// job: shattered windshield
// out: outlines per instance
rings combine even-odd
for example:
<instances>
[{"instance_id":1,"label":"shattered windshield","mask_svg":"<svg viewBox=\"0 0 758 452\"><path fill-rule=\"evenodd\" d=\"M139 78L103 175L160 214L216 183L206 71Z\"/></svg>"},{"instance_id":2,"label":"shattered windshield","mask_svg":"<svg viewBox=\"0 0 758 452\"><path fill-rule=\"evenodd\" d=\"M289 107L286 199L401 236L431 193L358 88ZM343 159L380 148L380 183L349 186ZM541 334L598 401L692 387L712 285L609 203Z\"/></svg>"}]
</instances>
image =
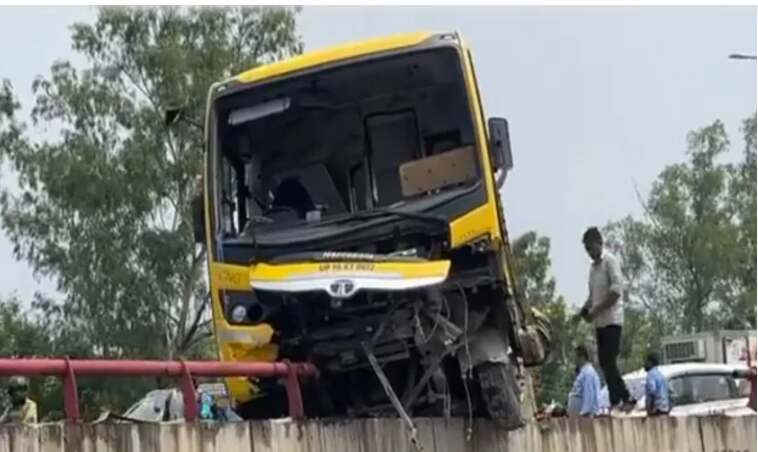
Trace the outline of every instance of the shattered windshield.
<instances>
[{"instance_id":1,"label":"shattered windshield","mask_svg":"<svg viewBox=\"0 0 758 452\"><path fill-rule=\"evenodd\" d=\"M438 48L355 63L242 90L222 97L217 101L216 180L215 209L219 226L226 238L249 234L254 230L279 228L302 224L311 224L368 211L385 211L406 206L406 213L426 204L417 201L474 185L480 179L470 107L466 95L457 51L451 48Z\"/></svg>"}]
</instances>

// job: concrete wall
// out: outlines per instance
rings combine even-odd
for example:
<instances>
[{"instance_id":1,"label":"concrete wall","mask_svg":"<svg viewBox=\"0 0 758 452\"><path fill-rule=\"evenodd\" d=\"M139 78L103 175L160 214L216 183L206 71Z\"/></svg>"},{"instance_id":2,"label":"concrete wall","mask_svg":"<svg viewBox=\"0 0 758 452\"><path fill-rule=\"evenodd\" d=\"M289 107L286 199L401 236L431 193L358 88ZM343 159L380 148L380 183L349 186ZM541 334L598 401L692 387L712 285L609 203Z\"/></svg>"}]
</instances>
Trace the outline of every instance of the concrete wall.
<instances>
[{"instance_id":1,"label":"concrete wall","mask_svg":"<svg viewBox=\"0 0 758 452\"><path fill-rule=\"evenodd\" d=\"M373 420L293 422L282 420L227 424L120 424L74 425L51 424L29 427L0 426L0 452L157 452L413 452L403 423L396 419ZM476 420L468 440L463 420L418 419L419 438L425 452L462 452L485 451L514 452L528 451L543 452L659 452L756 452L756 416L737 417L569 420L554 420L541 424L532 424L516 432L506 433L498 430L488 421Z\"/></svg>"}]
</instances>

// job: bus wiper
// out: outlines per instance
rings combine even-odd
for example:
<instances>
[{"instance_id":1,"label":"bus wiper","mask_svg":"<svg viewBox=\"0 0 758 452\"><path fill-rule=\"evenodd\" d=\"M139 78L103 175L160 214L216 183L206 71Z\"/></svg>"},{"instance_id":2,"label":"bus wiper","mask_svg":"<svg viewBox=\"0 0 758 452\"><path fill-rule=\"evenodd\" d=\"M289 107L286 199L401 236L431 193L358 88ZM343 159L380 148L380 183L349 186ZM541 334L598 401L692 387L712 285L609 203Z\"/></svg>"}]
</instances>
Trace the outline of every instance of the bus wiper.
<instances>
[{"instance_id":1,"label":"bus wiper","mask_svg":"<svg viewBox=\"0 0 758 452\"><path fill-rule=\"evenodd\" d=\"M393 209L384 208L358 212L350 215L319 222L318 225L330 224L362 219L367 219L391 215L441 224L447 227L448 223L448 219L443 216L418 212L411 212Z\"/></svg>"}]
</instances>

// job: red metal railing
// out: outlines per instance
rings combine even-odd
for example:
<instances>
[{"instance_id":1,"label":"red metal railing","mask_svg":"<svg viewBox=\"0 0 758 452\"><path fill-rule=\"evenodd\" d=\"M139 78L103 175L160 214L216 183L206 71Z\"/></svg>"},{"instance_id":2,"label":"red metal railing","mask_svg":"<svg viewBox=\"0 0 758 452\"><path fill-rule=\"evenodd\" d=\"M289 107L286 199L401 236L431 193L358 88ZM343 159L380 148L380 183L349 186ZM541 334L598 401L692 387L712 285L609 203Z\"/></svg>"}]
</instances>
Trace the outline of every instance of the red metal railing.
<instances>
[{"instance_id":1,"label":"red metal railing","mask_svg":"<svg viewBox=\"0 0 758 452\"><path fill-rule=\"evenodd\" d=\"M38 376L47 375L63 376L63 387L64 407L67 420L78 421L80 417L76 379L76 375L117 376L166 376L178 378L184 401L185 419L191 421L197 419L199 412L192 376L224 377L239 376L285 378L289 413L290 417L302 417L304 412L300 384L300 377L318 377L318 371L315 366L309 363L273 362L238 362L192 361L119 360L61 359L0 359L0 375Z\"/></svg>"}]
</instances>

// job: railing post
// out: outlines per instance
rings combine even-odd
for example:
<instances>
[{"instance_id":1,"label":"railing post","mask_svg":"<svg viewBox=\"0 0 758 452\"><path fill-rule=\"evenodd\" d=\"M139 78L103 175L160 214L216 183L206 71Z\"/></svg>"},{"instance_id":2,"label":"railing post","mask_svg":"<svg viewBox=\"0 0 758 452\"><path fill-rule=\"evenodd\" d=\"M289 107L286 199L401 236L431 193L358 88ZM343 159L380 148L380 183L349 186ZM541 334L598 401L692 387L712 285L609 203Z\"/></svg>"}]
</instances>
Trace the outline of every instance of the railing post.
<instances>
[{"instance_id":1,"label":"railing post","mask_svg":"<svg viewBox=\"0 0 758 452\"><path fill-rule=\"evenodd\" d=\"M283 362L287 369L286 382L286 389L288 401L288 413L291 418L302 418L304 415L303 403L299 379L294 366L290 361L285 359Z\"/></svg>"},{"instance_id":2,"label":"railing post","mask_svg":"<svg viewBox=\"0 0 758 452\"><path fill-rule=\"evenodd\" d=\"M186 364L183 360L181 360L182 374L179 378L179 383L183 397L184 405L184 414L185 420L191 422L197 420L199 413L197 399L194 382Z\"/></svg>"},{"instance_id":3,"label":"railing post","mask_svg":"<svg viewBox=\"0 0 758 452\"><path fill-rule=\"evenodd\" d=\"M75 422L80 420L80 416L78 396L76 380L72 365L68 357L65 357L65 371L63 379L64 410L65 410L67 421Z\"/></svg>"}]
</instances>

